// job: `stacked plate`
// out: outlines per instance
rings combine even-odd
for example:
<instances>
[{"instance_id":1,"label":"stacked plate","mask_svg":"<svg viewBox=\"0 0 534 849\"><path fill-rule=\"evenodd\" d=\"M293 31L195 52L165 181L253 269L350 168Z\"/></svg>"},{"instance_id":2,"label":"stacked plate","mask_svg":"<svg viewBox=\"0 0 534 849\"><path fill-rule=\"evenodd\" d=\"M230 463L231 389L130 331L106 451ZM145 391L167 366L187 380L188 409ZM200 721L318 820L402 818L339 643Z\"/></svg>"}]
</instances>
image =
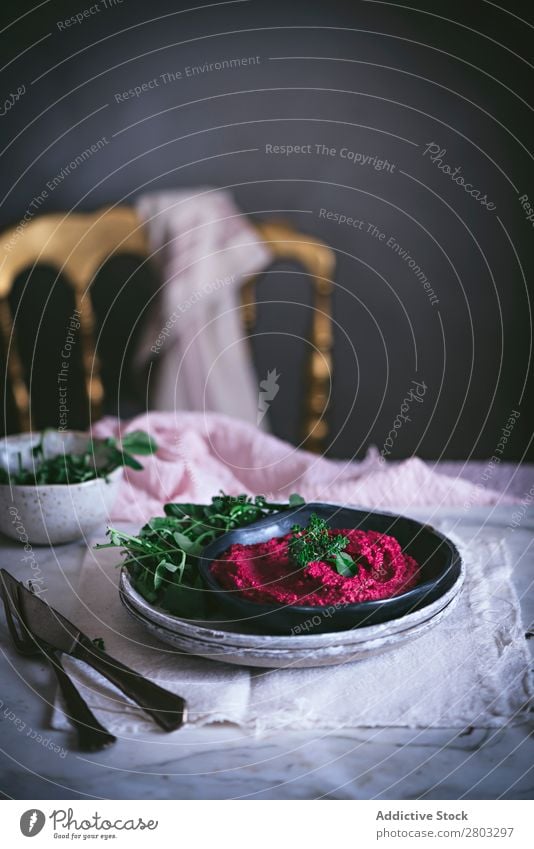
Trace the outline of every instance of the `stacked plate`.
<instances>
[{"instance_id":1,"label":"stacked plate","mask_svg":"<svg viewBox=\"0 0 534 849\"><path fill-rule=\"evenodd\" d=\"M126 569L122 570L120 581L120 598L129 615L160 641L175 648L178 653L185 653L237 665L273 668L301 668L334 665L360 660L395 648L421 636L441 622L456 606L464 580L465 568L462 563L454 584L436 600L425 606L387 622L330 633L314 633L313 619L307 632L293 635L262 635L249 632L236 621L228 625L220 622L194 621L174 616L148 603L133 587Z\"/></svg>"}]
</instances>

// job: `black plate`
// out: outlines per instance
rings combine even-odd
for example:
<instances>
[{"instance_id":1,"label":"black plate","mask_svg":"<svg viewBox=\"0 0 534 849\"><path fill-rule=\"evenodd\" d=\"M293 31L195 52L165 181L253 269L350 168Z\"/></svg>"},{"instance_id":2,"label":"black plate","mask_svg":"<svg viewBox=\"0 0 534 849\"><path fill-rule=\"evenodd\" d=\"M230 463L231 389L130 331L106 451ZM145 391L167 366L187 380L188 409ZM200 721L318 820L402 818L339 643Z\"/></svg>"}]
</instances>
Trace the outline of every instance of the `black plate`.
<instances>
[{"instance_id":1,"label":"black plate","mask_svg":"<svg viewBox=\"0 0 534 849\"><path fill-rule=\"evenodd\" d=\"M372 625L399 618L435 601L455 584L460 574L461 560L458 550L448 538L431 527L408 518L391 514L346 508L320 503L312 503L268 517L246 527L226 533L208 545L199 559L199 567L206 589L213 594L212 601L216 605L219 619L222 611L228 617L227 622L244 622L259 632L288 634L313 632L322 633ZM328 607L292 605L280 606L257 603L241 597L239 592L222 589L210 571L211 564L234 543L249 545L286 535L294 524L306 525L312 512L327 520L331 528L373 530L396 537L405 552L415 558L422 568L422 581L415 587L400 595L382 600Z\"/></svg>"}]
</instances>

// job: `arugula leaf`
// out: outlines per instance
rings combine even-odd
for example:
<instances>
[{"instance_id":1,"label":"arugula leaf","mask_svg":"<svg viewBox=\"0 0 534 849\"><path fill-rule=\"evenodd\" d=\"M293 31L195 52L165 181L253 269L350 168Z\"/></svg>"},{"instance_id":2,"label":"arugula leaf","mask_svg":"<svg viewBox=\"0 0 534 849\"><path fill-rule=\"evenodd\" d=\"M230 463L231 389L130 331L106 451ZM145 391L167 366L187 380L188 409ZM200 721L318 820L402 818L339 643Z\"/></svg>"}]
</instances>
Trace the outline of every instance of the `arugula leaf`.
<instances>
[{"instance_id":1,"label":"arugula leaf","mask_svg":"<svg viewBox=\"0 0 534 849\"><path fill-rule=\"evenodd\" d=\"M300 496L292 494L289 504L269 502L261 495L253 497L245 495L230 496L222 492L212 498L211 504L169 503L164 505L164 516L153 517L142 527L136 537L113 528L108 528L109 542L97 545L96 548L120 547L125 557L124 564L128 570L135 588L149 603L156 603L173 614L192 618L205 617L205 596L198 569L198 558L205 546L226 531L245 526L266 516L300 505L303 501Z\"/></svg>"},{"instance_id":2,"label":"arugula leaf","mask_svg":"<svg viewBox=\"0 0 534 849\"><path fill-rule=\"evenodd\" d=\"M177 583L181 583L180 578L182 577L185 566L185 552L182 552L181 562L178 564L162 559L156 568L154 575L154 589L158 590L165 581L170 583L171 579L168 573L173 573L180 572L180 577Z\"/></svg>"}]
</instances>

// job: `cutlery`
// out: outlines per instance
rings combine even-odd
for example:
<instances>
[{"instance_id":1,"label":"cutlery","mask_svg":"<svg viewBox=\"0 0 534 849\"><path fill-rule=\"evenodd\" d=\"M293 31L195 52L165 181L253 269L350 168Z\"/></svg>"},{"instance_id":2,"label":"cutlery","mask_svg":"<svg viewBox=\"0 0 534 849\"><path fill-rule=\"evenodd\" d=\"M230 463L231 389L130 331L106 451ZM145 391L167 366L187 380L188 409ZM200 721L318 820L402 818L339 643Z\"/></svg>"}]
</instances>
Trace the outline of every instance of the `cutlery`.
<instances>
[{"instance_id":1,"label":"cutlery","mask_svg":"<svg viewBox=\"0 0 534 849\"><path fill-rule=\"evenodd\" d=\"M45 644L37 641L31 634L21 619L18 608L12 609L13 597L6 592L5 585L2 589L2 595L8 627L16 649L19 654L27 656L43 655L55 673L63 698L66 709L66 716L77 732L78 742L78 748L83 751L96 752L108 747L115 742L116 738L103 727L96 718L65 671L57 654ZM19 625L17 630L16 619Z\"/></svg>"},{"instance_id":2,"label":"cutlery","mask_svg":"<svg viewBox=\"0 0 534 849\"><path fill-rule=\"evenodd\" d=\"M112 683L155 720L157 724L166 731L172 731L182 726L186 719L187 708L185 700L155 684L100 649L69 620L30 591L21 583L17 581L3 568L0 572L4 578L4 583L12 586L14 580L18 587L18 607L23 621L37 640L45 643L54 650L65 653L88 664Z\"/></svg>"}]
</instances>

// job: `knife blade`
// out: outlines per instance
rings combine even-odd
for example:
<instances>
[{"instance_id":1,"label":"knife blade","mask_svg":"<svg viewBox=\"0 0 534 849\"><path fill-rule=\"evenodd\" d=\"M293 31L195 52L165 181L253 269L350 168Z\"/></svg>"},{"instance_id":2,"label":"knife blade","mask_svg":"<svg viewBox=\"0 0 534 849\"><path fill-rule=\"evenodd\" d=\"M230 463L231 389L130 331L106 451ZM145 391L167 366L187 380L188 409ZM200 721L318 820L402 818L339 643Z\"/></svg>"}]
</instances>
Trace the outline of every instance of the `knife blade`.
<instances>
[{"instance_id":1,"label":"knife blade","mask_svg":"<svg viewBox=\"0 0 534 849\"><path fill-rule=\"evenodd\" d=\"M94 715L70 678L64 669L57 652L31 634L21 619L18 602L14 604L15 598L18 594L20 586L13 578L12 593L7 589L5 575L0 575L0 593L3 603L8 627L15 647L18 653L24 656L41 656L55 673L64 703L65 715L77 733L78 745L82 751L96 752L108 747L116 742L116 738L105 729Z\"/></svg>"},{"instance_id":2,"label":"knife blade","mask_svg":"<svg viewBox=\"0 0 534 849\"><path fill-rule=\"evenodd\" d=\"M166 731L174 730L182 726L186 718L186 704L184 699L150 681L95 646L91 639L64 616L11 576L7 570L1 569L2 578L12 600L17 600L20 613L26 627L39 640L57 650L85 662L110 681L147 713Z\"/></svg>"}]
</instances>

